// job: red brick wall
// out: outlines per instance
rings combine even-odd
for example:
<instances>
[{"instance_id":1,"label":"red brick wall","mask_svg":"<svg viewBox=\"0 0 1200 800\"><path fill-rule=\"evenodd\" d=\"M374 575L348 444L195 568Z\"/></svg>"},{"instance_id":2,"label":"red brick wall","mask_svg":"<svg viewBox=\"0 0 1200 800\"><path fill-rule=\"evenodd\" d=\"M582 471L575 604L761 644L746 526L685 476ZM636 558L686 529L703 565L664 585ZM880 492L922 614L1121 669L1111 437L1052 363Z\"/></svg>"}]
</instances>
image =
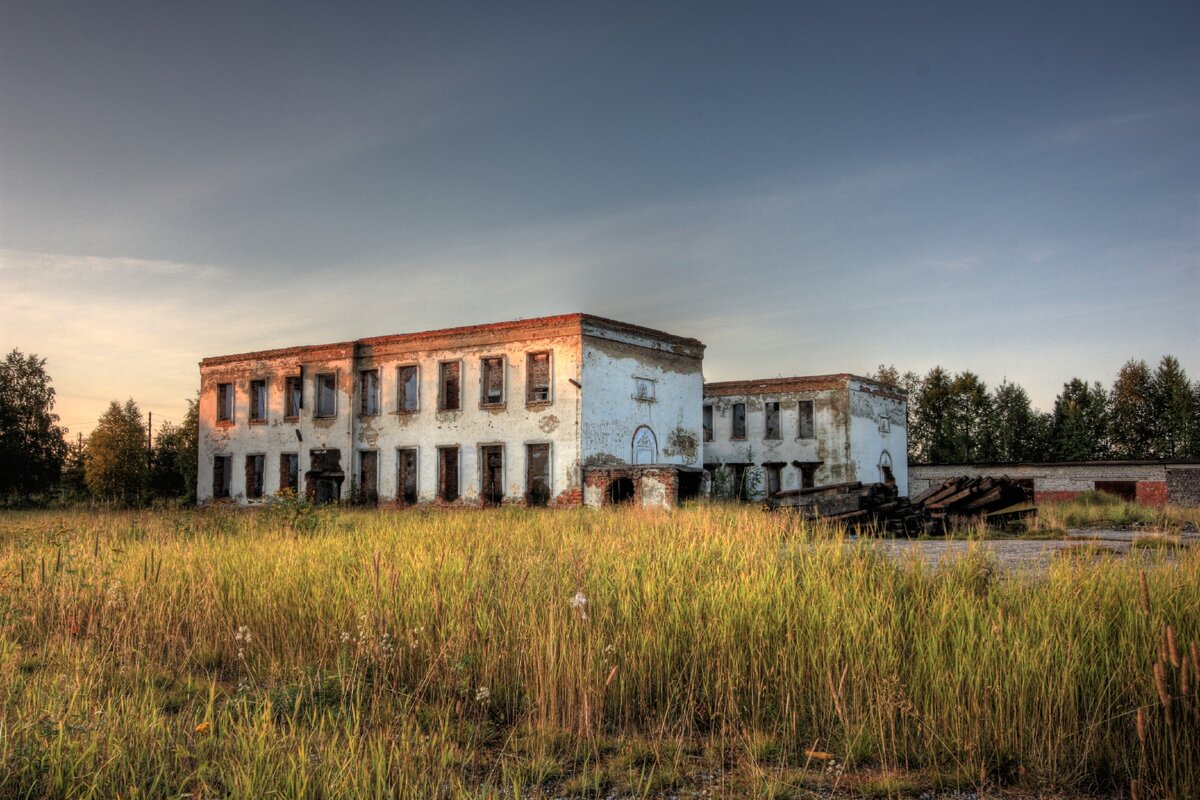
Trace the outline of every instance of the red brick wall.
<instances>
[{"instance_id":1,"label":"red brick wall","mask_svg":"<svg viewBox=\"0 0 1200 800\"><path fill-rule=\"evenodd\" d=\"M1081 493L1077 491L1039 491L1035 490L1034 497L1034 502L1038 504L1052 502L1068 502L1076 498Z\"/></svg>"},{"instance_id":2,"label":"red brick wall","mask_svg":"<svg viewBox=\"0 0 1200 800\"><path fill-rule=\"evenodd\" d=\"M554 507L577 506L582 505L583 499L583 492L582 488L574 488L563 492L556 496L549 505Z\"/></svg>"},{"instance_id":3,"label":"red brick wall","mask_svg":"<svg viewBox=\"0 0 1200 800\"><path fill-rule=\"evenodd\" d=\"M1166 504L1168 499L1167 485L1165 481L1144 482L1140 481L1136 483L1136 498L1138 502L1144 504L1161 506Z\"/></svg>"}]
</instances>

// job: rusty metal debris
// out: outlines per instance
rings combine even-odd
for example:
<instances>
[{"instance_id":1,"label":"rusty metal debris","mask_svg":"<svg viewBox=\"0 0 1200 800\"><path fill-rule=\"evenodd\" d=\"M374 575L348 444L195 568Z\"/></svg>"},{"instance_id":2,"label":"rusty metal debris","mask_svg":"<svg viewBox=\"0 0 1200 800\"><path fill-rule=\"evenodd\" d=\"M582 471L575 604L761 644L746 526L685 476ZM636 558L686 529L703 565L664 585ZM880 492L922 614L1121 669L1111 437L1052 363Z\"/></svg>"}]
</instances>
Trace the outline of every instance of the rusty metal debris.
<instances>
[{"instance_id":1,"label":"rusty metal debris","mask_svg":"<svg viewBox=\"0 0 1200 800\"><path fill-rule=\"evenodd\" d=\"M902 536L941 535L981 522L994 529L1006 529L1036 514L1027 489L1009 477L955 477L912 498L900 497L895 486L890 484L853 482L777 493L766 501L769 508L794 511L808 518L822 518L858 530L868 530Z\"/></svg>"}]
</instances>

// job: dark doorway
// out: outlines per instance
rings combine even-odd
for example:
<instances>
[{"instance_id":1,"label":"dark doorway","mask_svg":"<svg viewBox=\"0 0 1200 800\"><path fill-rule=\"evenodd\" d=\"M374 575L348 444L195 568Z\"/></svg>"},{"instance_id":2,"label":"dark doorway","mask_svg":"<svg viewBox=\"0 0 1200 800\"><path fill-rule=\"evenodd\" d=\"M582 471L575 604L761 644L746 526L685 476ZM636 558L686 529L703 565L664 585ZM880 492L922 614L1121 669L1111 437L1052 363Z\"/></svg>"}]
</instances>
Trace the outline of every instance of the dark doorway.
<instances>
[{"instance_id":1,"label":"dark doorway","mask_svg":"<svg viewBox=\"0 0 1200 800\"><path fill-rule=\"evenodd\" d=\"M1094 485L1095 491L1102 492L1117 497L1126 502L1136 502L1136 482L1132 481L1095 481Z\"/></svg>"},{"instance_id":2,"label":"dark doorway","mask_svg":"<svg viewBox=\"0 0 1200 800\"><path fill-rule=\"evenodd\" d=\"M359 456L359 468L358 501L363 503L374 504L378 503L378 451L360 451Z\"/></svg>"},{"instance_id":3,"label":"dark doorway","mask_svg":"<svg viewBox=\"0 0 1200 800\"><path fill-rule=\"evenodd\" d=\"M768 497L773 497L781 491L782 487L782 471L783 463L768 463L763 465L765 476L765 489Z\"/></svg>"},{"instance_id":4,"label":"dark doorway","mask_svg":"<svg viewBox=\"0 0 1200 800\"><path fill-rule=\"evenodd\" d=\"M341 469L339 449L329 448L310 450L310 470L306 472L305 493L310 502L319 503L328 503L340 501L341 489L345 474Z\"/></svg>"},{"instance_id":5,"label":"dark doorway","mask_svg":"<svg viewBox=\"0 0 1200 800\"><path fill-rule=\"evenodd\" d=\"M484 505L499 505L504 499L503 456L503 446L483 446L481 450L481 459L483 464L481 494Z\"/></svg>"},{"instance_id":6,"label":"dark doorway","mask_svg":"<svg viewBox=\"0 0 1200 800\"><path fill-rule=\"evenodd\" d=\"M397 451L398 461L398 499L405 504L415 504L418 498L417 487L417 452L415 448L402 448Z\"/></svg>"},{"instance_id":7,"label":"dark doorway","mask_svg":"<svg viewBox=\"0 0 1200 800\"><path fill-rule=\"evenodd\" d=\"M801 489L815 488L815 477L817 469L821 466L823 462L792 462L801 472Z\"/></svg>"},{"instance_id":8,"label":"dark doorway","mask_svg":"<svg viewBox=\"0 0 1200 800\"><path fill-rule=\"evenodd\" d=\"M701 491L703 476L703 472L681 472L678 473L678 500L681 502L699 497Z\"/></svg>"},{"instance_id":9,"label":"dark doorway","mask_svg":"<svg viewBox=\"0 0 1200 800\"><path fill-rule=\"evenodd\" d=\"M438 476L439 480L438 493L439 498L448 502L455 502L459 496L459 486L458 447L438 447Z\"/></svg>"},{"instance_id":10,"label":"dark doorway","mask_svg":"<svg viewBox=\"0 0 1200 800\"><path fill-rule=\"evenodd\" d=\"M534 506L547 506L550 496L550 444L531 444L526 446L526 499L528 504Z\"/></svg>"},{"instance_id":11,"label":"dark doorway","mask_svg":"<svg viewBox=\"0 0 1200 800\"><path fill-rule=\"evenodd\" d=\"M632 503L635 497L635 486L633 480L629 478L624 477L615 479L610 483L609 490L610 503L614 505L628 503Z\"/></svg>"},{"instance_id":12,"label":"dark doorway","mask_svg":"<svg viewBox=\"0 0 1200 800\"><path fill-rule=\"evenodd\" d=\"M747 464L731 464L734 478L734 496L737 500L742 501L746 500L748 495L747 476Z\"/></svg>"}]
</instances>

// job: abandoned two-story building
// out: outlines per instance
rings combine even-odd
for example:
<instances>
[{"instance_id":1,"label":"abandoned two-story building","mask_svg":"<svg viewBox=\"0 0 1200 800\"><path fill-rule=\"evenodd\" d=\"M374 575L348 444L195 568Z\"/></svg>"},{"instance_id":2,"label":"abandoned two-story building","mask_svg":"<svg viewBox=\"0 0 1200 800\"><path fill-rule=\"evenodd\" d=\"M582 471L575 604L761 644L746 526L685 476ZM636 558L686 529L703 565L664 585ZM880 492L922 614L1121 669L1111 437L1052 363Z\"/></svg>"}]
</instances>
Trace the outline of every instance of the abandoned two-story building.
<instances>
[{"instance_id":1,"label":"abandoned two-story building","mask_svg":"<svg viewBox=\"0 0 1200 800\"><path fill-rule=\"evenodd\" d=\"M703 384L703 344L697 340L586 314L574 314L208 358L201 362L198 500L229 498L248 505L286 489L317 502L347 500L466 505L604 505L617 502L669 507L701 492L705 472L726 464L738 477L741 496L854 480L893 480L906 487L905 401L894 388L848 375ZM750 467L766 476L762 485L745 492Z\"/></svg>"},{"instance_id":2,"label":"abandoned two-story building","mask_svg":"<svg viewBox=\"0 0 1200 800\"><path fill-rule=\"evenodd\" d=\"M855 481L892 483L907 493L906 398L894 387L850 374L707 383L703 391L704 467L712 473L722 466L728 468L736 494L771 495L782 491ZM747 475L759 476L760 480L748 480Z\"/></svg>"},{"instance_id":3,"label":"abandoned two-story building","mask_svg":"<svg viewBox=\"0 0 1200 800\"><path fill-rule=\"evenodd\" d=\"M209 358L201 362L198 499L233 498L245 504L286 489L319 501L358 498L402 503L590 505L629 499L649 505L670 504L700 490L702 361L704 345L695 340L584 314L568 315Z\"/></svg>"}]
</instances>

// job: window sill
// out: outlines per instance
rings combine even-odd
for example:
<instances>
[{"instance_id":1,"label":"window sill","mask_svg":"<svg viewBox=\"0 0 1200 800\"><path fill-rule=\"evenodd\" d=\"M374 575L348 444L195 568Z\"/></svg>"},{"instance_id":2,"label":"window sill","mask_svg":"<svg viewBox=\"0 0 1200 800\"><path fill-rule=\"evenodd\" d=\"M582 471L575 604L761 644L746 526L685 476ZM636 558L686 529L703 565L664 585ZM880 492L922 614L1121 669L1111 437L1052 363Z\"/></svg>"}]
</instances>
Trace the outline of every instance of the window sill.
<instances>
[{"instance_id":1,"label":"window sill","mask_svg":"<svg viewBox=\"0 0 1200 800\"><path fill-rule=\"evenodd\" d=\"M525 406L530 409L548 407L553 404L553 400L527 400Z\"/></svg>"},{"instance_id":2,"label":"window sill","mask_svg":"<svg viewBox=\"0 0 1200 800\"><path fill-rule=\"evenodd\" d=\"M744 436L732 436L730 437L731 441L746 441L746 437Z\"/></svg>"},{"instance_id":3,"label":"window sill","mask_svg":"<svg viewBox=\"0 0 1200 800\"><path fill-rule=\"evenodd\" d=\"M392 415L397 416L409 416L417 414L421 411L418 407L414 409L401 409L391 412Z\"/></svg>"},{"instance_id":4,"label":"window sill","mask_svg":"<svg viewBox=\"0 0 1200 800\"><path fill-rule=\"evenodd\" d=\"M214 422L216 427L230 427L234 426L235 422L233 419L219 419Z\"/></svg>"},{"instance_id":5,"label":"window sill","mask_svg":"<svg viewBox=\"0 0 1200 800\"><path fill-rule=\"evenodd\" d=\"M488 403L480 403L479 407L482 409L491 410L502 410L506 407L506 403L502 402L490 402Z\"/></svg>"},{"instance_id":6,"label":"window sill","mask_svg":"<svg viewBox=\"0 0 1200 800\"><path fill-rule=\"evenodd\" d=\"M287 416L283 417L284 422L299 423L299 418L298 414L293 416Z\"/></svg>"},{"instance_id":7,"label":"window sill","mask_svg":"<svg viewBox=\"0 0 1200 800\"><path fill-rule=\"evenodd\" d=\"M268 420L264 418L260 419L249 419L248 424L252 426L261 425L266 425L268 422Z\"/></svg>"}]
</instances>

